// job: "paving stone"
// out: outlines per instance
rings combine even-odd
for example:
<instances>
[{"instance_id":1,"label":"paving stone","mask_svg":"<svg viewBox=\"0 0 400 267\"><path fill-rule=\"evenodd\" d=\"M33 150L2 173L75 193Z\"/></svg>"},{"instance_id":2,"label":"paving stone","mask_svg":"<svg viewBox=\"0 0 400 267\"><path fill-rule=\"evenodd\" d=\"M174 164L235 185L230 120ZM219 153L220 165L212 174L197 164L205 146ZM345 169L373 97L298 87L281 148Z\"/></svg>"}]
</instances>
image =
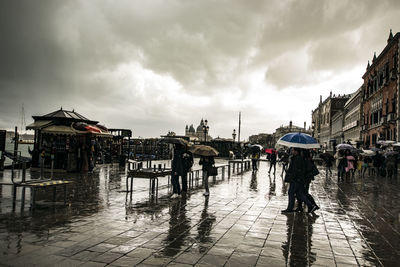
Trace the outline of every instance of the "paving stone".
<instances>
[{"instance_id":1,"label":"paving stone","mask_svg":"<svg viewBox=\"0 0 400 267\"><path fill-rule=\"evenodd\" d=\"M36 265L41 266L74 266L81 264L88 266L134 266L155 266L159 265L176 266L272 266L296 265L325 266L352 266L358 264L362 266L396 266L400 255L396 249L400 243L397 232L387 222L397 221L400 208L398 196L400 191L395 180L391 185L384 179L364 178L362 191L360 180L353 183L337 183L335 176L326 177L323 168L310 189L320 207L315 216L304 214L283 215L279 211L287 206L287 187L280 177L267 177L268 163L261 162L259 171L255 173L246 172L241 175L234 174L228 179L210 185L211 195L206 200L199 189L192 190L188 198L171 201L167 198L166 179L160 179L160 197L158 202L150 203L147 198L148 181L138 179L135 183L135 193L130 203L121 192L97 186L101 183L116 189L125 186L124 173L113 167L102 167L102 172L91 174L90 181L81 176L77 177L74 192L82 192L80 187L85 186L85 206L81 200L74 202L68 210L55 210L52 214L42 209L40 223L36 222L36 217L30 217L30 221L20 233L10 226L18 224L18 216L12 218L5 215L7 223L0 221L0 262L16 266ZM100 200L107 194L108 205L99 210ZM257 179L258 191L254 191L250 186L252 180ZM69 222L56 224L46 217ZM379 198L372 200L373 192L380 192ZM43 233L36 229L47 229Z\"/></svg>"}]
</instances>

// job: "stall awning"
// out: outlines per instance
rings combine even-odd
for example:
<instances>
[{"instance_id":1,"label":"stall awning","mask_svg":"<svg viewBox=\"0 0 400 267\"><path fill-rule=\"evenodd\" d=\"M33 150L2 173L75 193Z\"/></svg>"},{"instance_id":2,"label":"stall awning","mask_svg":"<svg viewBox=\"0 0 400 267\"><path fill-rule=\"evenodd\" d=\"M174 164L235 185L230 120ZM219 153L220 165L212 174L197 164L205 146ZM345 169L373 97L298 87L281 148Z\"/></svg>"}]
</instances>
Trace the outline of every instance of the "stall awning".
<instances>
[{"instance_id":1,"label":"stall awning","mask_svg":"<svg viewBox=\"0 0 400 267\"><path fill-rule=\"evenodd\" d=\"M52 123L51 121L47 120L38 120L40 121L36 121L26 126L26 130L33 130L40 129Z\"/></svg>"},{"instance_id":2,"label":"stall awning","mask_svg":"<svg viewBox=\"0 0 400 267\"><path fill-rule=\"evenodd\" d=\"M58 134L65 135L76 135L78 132L70 127L71 126L59 125L52 125L42 129L42 133Z\"/></svg>"}]
</instances>

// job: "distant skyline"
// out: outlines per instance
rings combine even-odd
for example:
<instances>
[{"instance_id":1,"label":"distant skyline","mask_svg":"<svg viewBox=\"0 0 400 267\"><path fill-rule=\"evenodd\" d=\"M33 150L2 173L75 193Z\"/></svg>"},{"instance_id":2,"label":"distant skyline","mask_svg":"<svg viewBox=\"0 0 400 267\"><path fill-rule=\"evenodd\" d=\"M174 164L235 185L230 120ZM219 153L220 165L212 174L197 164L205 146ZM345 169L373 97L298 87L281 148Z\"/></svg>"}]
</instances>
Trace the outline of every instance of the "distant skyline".
<instances>
[{"instance_id":1,"label":"distant skyline","mask_svg":"<svg viewBox=\"0 0 400 267\"><path fill-rule=\"evenodd\" d=\"M317 107L321 95L324 100L330 94L351 94L362 85L362 76L369 61L385 47L390 29L395 33L400 31L400 1L392 0L375 1L371 0L325 1L312 0L298 1L293 0L253 1L236 0L170 1L150 0L146 1L126 0L113 1L101 0L94 1L86 0L57 1L45 0L41 1L0 1L0 32L2 39L0 43L0 129L13 129L21 124L21 109L24 104L26 124L33 122L32 115L43 115L59 109L73 110L110 128L130 128L134 136L157 137L171 131L183 136L186 124L197 126L202 118L207 119L210 126L210 136L231 138L232 130L238 131L238 113L242 113L241 137L246 140L250 134L273 133L275 129L292 121L294 125L302 127L305 120L309 128L311 121L311 111Z\"/></svg>"}]
</instances>

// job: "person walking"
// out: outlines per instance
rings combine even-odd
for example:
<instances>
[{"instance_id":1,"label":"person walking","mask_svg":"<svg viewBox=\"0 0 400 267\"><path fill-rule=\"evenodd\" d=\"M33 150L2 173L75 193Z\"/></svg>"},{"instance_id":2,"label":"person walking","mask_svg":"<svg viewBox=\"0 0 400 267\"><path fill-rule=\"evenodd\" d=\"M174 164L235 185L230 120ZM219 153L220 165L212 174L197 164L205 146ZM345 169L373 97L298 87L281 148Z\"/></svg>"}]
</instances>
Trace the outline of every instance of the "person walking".
<instances>
[{"instance_id":1,"label":"person walking","mask_svg":"<svg viewBox=\"0 0 400 267\"><path fill-rule=\"evenodd\" d=\"M200 158L199 165L203 166L202 167L203 179L203 183L205 191L204 196L209 196L209 186L208 182L209 172L210 168L214 166L215 163L214 158L215 157L209 156L201 156Z\"/></svg>"},{"instance_id":2,"label":"person walking","mask_svg":"<svg viewBox=\"0 0 400 267\"><path fill-rule=\"evenodd\" d=\"M277 156L275 151L272 151L272 154L270 156L270 166L268 174L269 173L270 175L272 167L274 168L274 174L273 172L274 176L276 172L276 164Z\"/></svg>"},{"instance_id":3,"label":"person walking","mask_svg":"<svg viewBox=\"0 0 400 267\"><path fill-rule=\"evenodd\" d=\"M326 168L326 174L332 174L332 170L331 169L333 165L334 158L330 153L328 157L328 155L324 157L323 158L324 163Z\"/></svg>"},{"instance_id":4,"label":"person walking","mask_svg":"<svg viewBox=\"0 0 400 267\"><path fill-rule=\"evenodd\" d=\"M354 168L355 158L353 155L352 156L350 150L346 150L345 153L345 157L347 161L347 164L345 168L345 173L346 179L353 178L354 176L355 166Z\"/></svg>"},{"instance_id":5,"label":"person walking","mask_svg":"<svg viewBox=\"0 0 400 267\"><path fill-rule=\"evenodd\" d=\"M311 181L314 180L314 177L319 174L318 168L316 166L312 159L311 153L307 150L303 150L303 156L302 154L305 164L305 173L304 194L308 199L311 203L311 204L315 206L315 210L319 210L319 206L316 203L313 197L309 192L309 189ZM297 212L302 212L303 210L303 201L299 199L298 200L298 204L296 209L294 210Z\"/></svg>"},{"instance_id":6,"label":"person walking","mask_svg":"<svg viewBox=\"0 0 400 267\"><path fill-rule=\"evenodd\" d=\"M182 181L182 188L181 192L182 194L186 194L187 192L187 175L193 165L193 154L190 152L186 150L183 154L182 156L183 166Z\"/></svg>"},{"instance_id":7,"label":"person walking","mask_svg":"<svg viewBox=\"0 0 400 267\"><path fill-rule=\"evenodd\" d=\"M289 163L289 154L285 152L284 152L280 160L282 164L282 170L281 177L283 177L284 172L288 171L287 170L287 167Z\"/></svg>"},{"instance_id":8,"label":"person walking","mask_svg":"<svg viewBox=\"0 0 400 267\"><path fill-rule=\"evenodd\" d=\"M252 166L252 170L254 171L258 170L258 164L259 156L259 152L253 152L251 155Z\"/></svg>"},{"instance_id":9,"label":"person walking","mask_svg":"<svg viewBox=\"0 0 400 267\"><path fill-rule=\"evenodd\" d=\"M339 181L344 180L345 170L345 169L347 166L347 160L344 154L343 150L338 150L336 154L335 155L337 168L338 176L338 182L341 182Z\"/></svg>"},{"instance_id":10,"label":"person walking","mask_svg":"<svg viewBox=\"0 0 400 267\"><path fill-rule=\"evenodd\" d=\"M184 149L183 145L178 144L174 144L173 156L172 163L172 168L171 181L173 189L173 193L171 197L172 198L176 198L180 196L181 192L179 181L179 176L182 176L184 171L183 170L183 162L182 158L184 150Z\"/></svg>"},{"instance_id":11,"label":"person walking","mask_svg":"<svg viewBox=\"0 0 400 267\"><path fill-rule=\"evenodd\" d=\"M305 187L306 167L305 159L300 155L300 148L292 148L292 157L290 161L288 169L285 176L285 182L289 182L288 199L288 205L286 209L280 212L285 213L295 212L294 207L295 202L295 198L302 201L307 205L308 209L308 213L314 212L317 208L317 206L312 204L309 199L305 195L304 191Z\"/></svg>"}]
</instances>

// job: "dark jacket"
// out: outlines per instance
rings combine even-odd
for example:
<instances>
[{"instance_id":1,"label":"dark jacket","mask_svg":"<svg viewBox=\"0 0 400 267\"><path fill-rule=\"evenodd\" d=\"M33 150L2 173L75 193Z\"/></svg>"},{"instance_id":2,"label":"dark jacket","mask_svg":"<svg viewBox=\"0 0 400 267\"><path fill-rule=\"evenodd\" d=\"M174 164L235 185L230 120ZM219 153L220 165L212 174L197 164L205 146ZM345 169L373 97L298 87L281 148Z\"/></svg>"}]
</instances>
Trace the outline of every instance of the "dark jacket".
<instances>
[{"instance_id":1,"label":"dark jacket","mask_svg":"<svg viewBox=\"0 0 400 267\"><path fill-rule=\"evenodd\" d=\"M299 155L294 155L296 156L292 156L287 170L285 178L285 182L296 182L303 183L305 182L306 170L306 164L304 158Z\"/></svg>"},{"instance_id":2,"label":"dark jacket","mask_svg":"<svg viewBox=\"0 0 400 267\"><path fill-rule=\"evenodd\" d=\"M182 175L184 171L183 164L183 160L182 158L183 154L183 150L181 149L175 149L174 151L174 155L172 161L172 171L173 175L175 172L180 176Z\"/></svg>"},{"instance_id":3,"label":"dark jacket","mask_svg":"<svg viewBox=\"0 0 400 267\"><path fill-rule=\"evenodd\" d=\"M270 156L270 163L272 164L276 164L277 156L275 153L272 153Z\"/></svg>"},{"instance_id":4,"label":"dark jacket","mask_svg":"<svg viewBox=\"0 0 400 267\"><path fill-rule=\"evenodd\" d=\"M319 173L318 169L312 159L305 159L305 183L310 183L313 179L314 181L314 176L318 175Z\"/></svg>"},{"instance_id":5,"label":"dark jacket","mask_svg":"<svg viewBox=\"0 0 400 267\"><path fill-rule=\"evenodd\" d=\"M207 157L201 156L199 163L199 165L202 165L202 169L203 171L207 171L209 168L210 167L214 165L215 164L214 157Z\"/></svg>"},{"instance_id":6,"label":"dark jacket","mask_svg":"<svg viewBox=\"0 0 400 267\"><path fill-rule=\"evenodd\" d=\"M182 156L183 166L183 170L186 174L188 172L191 167L192 167L194 162L193 161L193 154L191 152L185 151Z\"/></svg>"}]
</instances>

